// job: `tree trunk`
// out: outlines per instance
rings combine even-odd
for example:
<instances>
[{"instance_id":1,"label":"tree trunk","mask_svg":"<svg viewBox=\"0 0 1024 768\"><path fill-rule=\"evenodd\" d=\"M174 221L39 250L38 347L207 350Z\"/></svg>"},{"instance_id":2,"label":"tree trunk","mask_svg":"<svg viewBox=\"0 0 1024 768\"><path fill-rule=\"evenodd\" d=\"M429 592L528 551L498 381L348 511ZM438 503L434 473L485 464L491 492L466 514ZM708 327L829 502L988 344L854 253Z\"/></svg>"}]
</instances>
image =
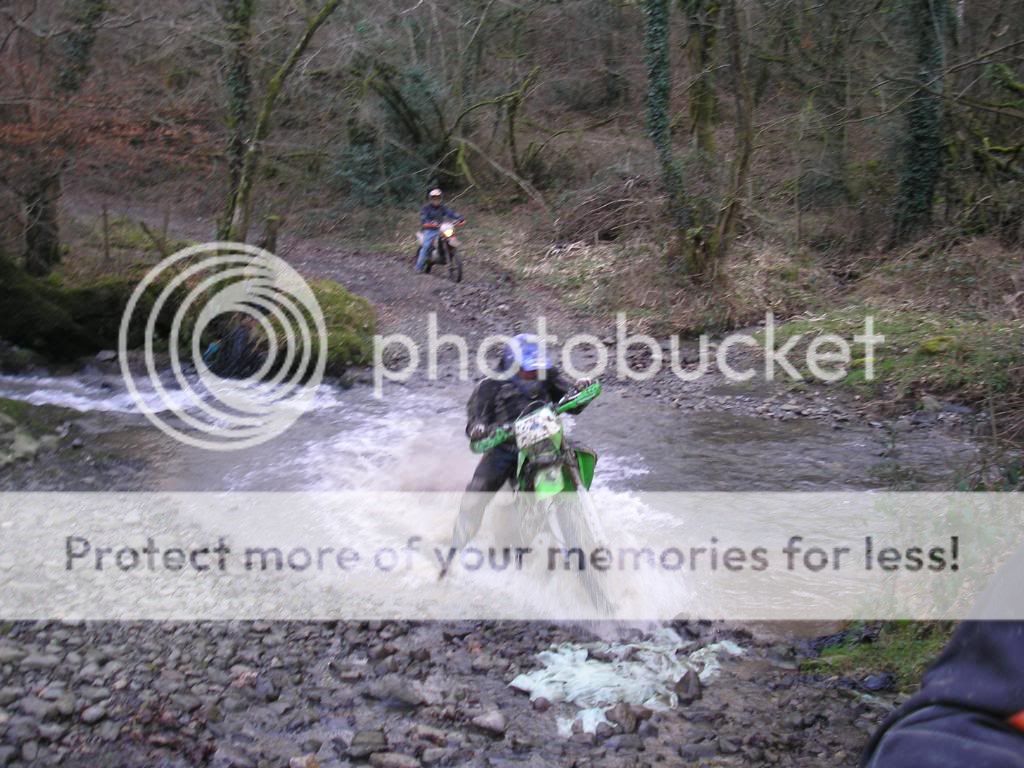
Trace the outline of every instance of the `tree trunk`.
<instances>
[{"instance_id":1,"label":"tree trunk","mask_svg":"<svg viewBox=\"0 0 1024 768\"><path fill-rule=\"evenodd\" d=\"M37 276L47 275L60 261L61 255L58 220L58 205L61 189L59 171L51 170L40 174L37 181L29 189L24 198L27 221L25 233L25 268L28 273Z\"/></svg>"},{"instance_id":2,"label":"tree trunk","mask_svg":"<svg viewBox=\"0 0 1024 768\"><path fill-rule=\"evenodd\" d=\"M664 188L669 198L669 206L674 225L683 234L693 226L693 215L686 195L682 171L673 153L670 113L671 67L669 52L669 9L668 0L645 0L645 45L648 82L647 99L647 130L657 153Z\"/></svg>"},{"instance_id":3,"label":"tree trunk","mask_svg":"<svg viewBox=\"0 0 1024 768\"><path fill-rule=\"evenodd\" d=\"M719 0L679 0L686 15L690 35L686 48L687 56L693 81L689 91L689 111L692 131L698 150L708 156L714 155L715 149L714 131L717 109L717 102L713 72L713 57L718 33L717 22L721 6Z\"/></svg>"},{"instance_id":4,"label":"tree trunk","mask_svg":"<svg viewBox=\"0 0 1024 768\"><path fill-rule=\"evenodd\" d=\"M907 133L904 144L901 180L895 207L894 240L900 242L912 238L930 225L935 195L942 167L945 136L943 107L945 40L950 11L947 0L901 0L902 21L913 50L915 67L913 92L910 96L906 110Z\"/></svg>"},{"instance_id":5,"label":"tree trunk","mask_svg":"<svg viewBox=\"0 0 1024 768\"><path fill-rule=\"evenodd\" d=\"M244 242L248 232L252 206L252 194L262 155L263 143L269 133L271 117L278 97L287 79L304 53L316 31L323 25L338 6L341 0L328 0L319 12L309 21L303 34L285 61L270 80L253 132L248 142L235 196L226 220L230 222L227 232L230 240Z\"/></svg>"},{"instance_id":6,"label":"tree trunk","mask_svg":"<svg viewBox=\"0 0 1024 768\"><path fill-rule=\"evenodd\" d=\"M253 0L224 0L221 13L226 26L230 47L226 73L228 97L227 122L230 133L227 150L229 182L226 211L233 212L244 162L246 138L250 120L250 104L252 85L250 69L251 53L251 24L253 12ZM218 239L226 239L231 220L225 219L219 224Z\"/></svg>"},{"instance_id":7,"label":"tree trunk","mask_svg":"<svg viewBox=\"0 0 1024 768\"><path fill-rule=\"evenodd\" d=\"M721 207L716 229L711 257L711 278L720 277L717 267L726 254L732 241L747 179L754 146L753 97L743 64L742 50L743 46L735 0L725 0L723 17L729 44L729 62L732 75L736 109L736 156L733 162L731 185L726 201Z\"/></svg>"},{"instance_id":8,"label":"tree trunk","mask_svg":"<svg viewBox=\"0 0 1024 768\"><path fill-rule=\"evenodd\" d=\"M90 70L91 54L100 24L108 8L108 0L79 0L68 4L72 23L62 42L63 60L57 73L56 84L57 90L70 94L77 93Z\"/></svg>"}]
</instances>

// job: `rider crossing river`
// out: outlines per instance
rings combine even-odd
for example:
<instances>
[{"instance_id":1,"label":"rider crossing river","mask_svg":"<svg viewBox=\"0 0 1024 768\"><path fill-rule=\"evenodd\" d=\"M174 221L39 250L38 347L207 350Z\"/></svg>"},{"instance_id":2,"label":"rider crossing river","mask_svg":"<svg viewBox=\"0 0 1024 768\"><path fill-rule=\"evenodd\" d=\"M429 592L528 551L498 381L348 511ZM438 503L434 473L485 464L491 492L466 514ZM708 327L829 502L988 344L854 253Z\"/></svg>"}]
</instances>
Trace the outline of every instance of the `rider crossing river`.
<instances>
[{"instance_id":1,"label":"rider crossing river","mask_svg":"<svg viewBox=\"0 0 1024 768\"><path fill-rule=\"evenodd\" d=\"M503 377L487 378L478 383L467 404L467 435L472 440L480 440L488 434L492 427L514 421L530 404L538 401L556 403L568 393L584 388L591 383L587 380L570 381L548 359L541 348L539 337L531 334L519 334L511 339L504 350L501 363ZM486 453L481 459L468 486L453 533L453 547L462 548L473 538L480 526L485 509L493 495L515 475L518 454L514 441L509 440ZM577 414L585 405L570 411ZM513 376L506 374L515 369Z\"/></svg>"}]
</instances>

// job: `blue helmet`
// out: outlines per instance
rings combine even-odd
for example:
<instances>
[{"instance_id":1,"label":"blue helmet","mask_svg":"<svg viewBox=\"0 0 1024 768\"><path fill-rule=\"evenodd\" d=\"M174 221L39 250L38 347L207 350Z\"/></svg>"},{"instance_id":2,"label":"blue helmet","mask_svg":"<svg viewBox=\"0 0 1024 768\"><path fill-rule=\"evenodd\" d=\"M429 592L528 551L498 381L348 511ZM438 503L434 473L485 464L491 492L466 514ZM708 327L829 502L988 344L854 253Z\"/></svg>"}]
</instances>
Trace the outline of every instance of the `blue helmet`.
<instances>
[{"instance_id":1,"label":"blue helmet","mask_svg":"<svg viewBox=\"0 0 1024 768\"><path fill-rule=\"evenodd\" d=\"M523 333L511 338L503 350L501 365L502 371L507 371L513 367L525 371L533 371L552 368L552 364L541 348L540 338L536 335Z\"/></svg>"}]
</instances>

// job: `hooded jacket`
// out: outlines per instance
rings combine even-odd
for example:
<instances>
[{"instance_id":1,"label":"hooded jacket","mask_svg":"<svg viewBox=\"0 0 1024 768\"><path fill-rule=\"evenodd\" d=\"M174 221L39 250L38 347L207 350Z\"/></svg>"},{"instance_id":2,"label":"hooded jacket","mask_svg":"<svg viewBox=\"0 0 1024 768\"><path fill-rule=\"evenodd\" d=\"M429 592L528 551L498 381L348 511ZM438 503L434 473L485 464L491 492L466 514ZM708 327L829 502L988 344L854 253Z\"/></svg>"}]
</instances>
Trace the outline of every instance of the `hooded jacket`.
<instances>
[{"instance_id":1,"label":"hooded jacket","mask_svg":"<svg viewBox=\"0 0 1024 768\"><path fill-rule=\"evenodd\" d=\"M969 621L960 625L937 661L924 677L921 689L890 717L873 737L862 762L866 768L1024 768L1024 621Z\"/></svg>"}]
</instances>

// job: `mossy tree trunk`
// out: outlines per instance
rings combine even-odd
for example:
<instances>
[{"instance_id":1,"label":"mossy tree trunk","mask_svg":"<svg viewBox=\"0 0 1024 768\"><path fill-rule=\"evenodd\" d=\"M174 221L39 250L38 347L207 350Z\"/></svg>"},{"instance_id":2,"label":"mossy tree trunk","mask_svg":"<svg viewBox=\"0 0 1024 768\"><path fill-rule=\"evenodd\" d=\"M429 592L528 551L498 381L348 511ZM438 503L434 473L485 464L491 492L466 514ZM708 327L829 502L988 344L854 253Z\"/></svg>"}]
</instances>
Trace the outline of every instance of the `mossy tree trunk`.
<instances>
[{"instance_id":1,"label":"mossy tree trunk","mask_svg":"<svg viewBox=\"0 0 1024 768\"><path fill-rule=\"evenodd\" d=\"M109 0L79 0L68 4L72 23L63 40L63 58L57 72L57 90L65 95L75 94L79 91L91 68L91 56L99 26L108 8Z\"/></svg>"},{"instance_id":2,"label":"mossy tree trunk","mask_svg":"<svg viewBox=\"0 0 1024 768\"><path fill-rule=\"evenodd\" d=\"M894 241L905 241L919 234L931 224L934 201L942 170L945 135L943 102L946 38L951 12L948 0L900 0L900 20L911 48L914 64L913 82L906 108L906 124L900 185L895 205Z\"/></svg>"},{"instance_id":3,"label":"mossy tree trunk","mask_svg":"<svg viewBox=\"0 0 1024 768\"><path fill-rule=\"evenodd\" d=\"M670 111L671 65L669 52L670 24L668 0L645 0L645 49L648 86L647 91L647 130L656 151L664 187L669 199L669 206L674 225L683 233L693 228L693 215L686 192L682 170L673 152Z\"/></svg>"},{"instance_id":4,"label":"mossy tree trunk","mask_svg":"<svg viewBox=\"0 0 1024 768\"><path fill-rule=\"evenodd\" d=\"M318 29L325 23L340 4L340 0L327 0L320 10L308 22L303 34L292 49L287 58L275 73L268 84L255 125L247 142L236 193L225 218L229 224L226 230L228 239L242 242L246 241L252 209L252 195L263 151L263 144L269 134L271 118L278 98L286 82Z\"/></svg>"},{"instance_id":5,"label":"mossy tree trunk","mask_svg":"<svg viewBox=\"0 0 1024 768\"><path fill-rule=\"evenodd\" d=\"M718 33L718 18L721 8L720 0L679 0L686 17L689 31L686 53L693 79L689 92L689 111L692 131L698 150L709 157L715 153L715 142L714 131L717 112L717 99L714 81L714 64L713 59Z\"/></svg>"},{"instance_id":6,"label":"mossy tree trunk","mask_svg":"<svg viewBox=\"0 0 1024 768\"><path fill-rule=\"evenodd\" d=\"M59 138L56 142L32 153L28 170L29 182L21 192L26 218L24 264L29 273L39 276L48 274L61 260L61 251L58 214L61 191L62 161L58 158L62 151L56 146L62 142ZM91 56L100 23L107 9L107 0L78 0L68 4L70 24L61 42L61 53L53 83L57 103L62 104L79 92L90 71Z\"/></svg>"},{"instance_id":7,"label":"mossy tree trunk","mask_svg":"<svg viewBox=\"0 0 1024 768\"><path fill-rule=\"evenodd\" d=\"M40 167L38 175L25 194L24 201L27 221L25 231L25 257L24 261L26 272L36 276L45 276L60 262L61 254L58 219L58 206L61 190L60 171Z\"/></svg>"},{"instance_id":8,"label":"mossy tree trunk","mask_svg":"<svg viewBox=\"0 0 1024 768\"><path fill-rule=\"evenodd\" d=\"M229 175L226 211L233 211L244 164L246 140L250 121L252 87L251 72L251 25L255 0L222 0L221 15L225 25L230 48L228 54L225 74L227 90L227 125L230 132L227 149L227 158ZM229 235L230 220L223 220L219 225L218 237L222 240Z\"/></svg>"},{"instance_id":9,"label":"mossy tree trunk","mask_svg":"<svg viewBox=\"0 0 1024 768\"><path fill-rule=\"evenodd\" d=\"M724 0L723 18L728 40L729 60L736 110L736 152L731 169L731 186L723 203L720 207L713 240L710 262L712 280L725 278L718 269L732 242L745 191L750 165L754 150L753 99L743 60L744 43L735 0Z\"/></svg>"}]
</instances>

